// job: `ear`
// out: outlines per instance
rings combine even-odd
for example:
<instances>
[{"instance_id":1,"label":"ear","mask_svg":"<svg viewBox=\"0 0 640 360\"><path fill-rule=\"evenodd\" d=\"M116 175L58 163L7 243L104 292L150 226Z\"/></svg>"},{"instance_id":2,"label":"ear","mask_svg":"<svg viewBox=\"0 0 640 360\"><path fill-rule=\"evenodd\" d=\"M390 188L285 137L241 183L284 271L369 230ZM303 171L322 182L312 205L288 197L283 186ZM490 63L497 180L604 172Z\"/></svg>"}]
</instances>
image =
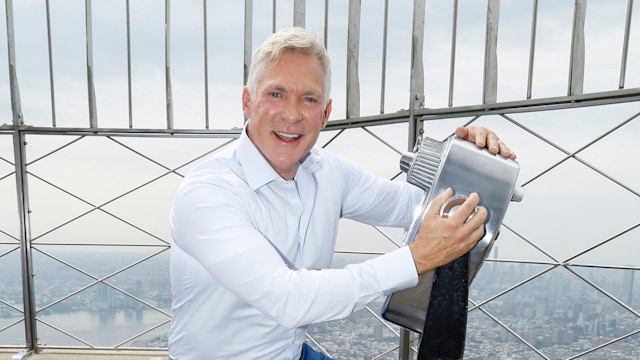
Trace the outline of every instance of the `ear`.
<instances>
[{"instance_id":1,"label":"ear","mask_svg":"<svg viewBox=\"0 0 640 360\"><path fill-rule=\"evenodd\" d=\"M332 99L329 99L329 100L323 112L323 115L322 128L325 128L330 116L332 108Z\"/></svg>"},{"instance_id":2,"label":"ear","mask_svg":"<svg viewBox=\"0 0 640 360\"><path fill-rule=\"evenodd\" d=\"M242 107L245 118L250 119L251 117L251 96L247 87L245 86L243 87L242 96Z\"/></svg>"}]
</instances>

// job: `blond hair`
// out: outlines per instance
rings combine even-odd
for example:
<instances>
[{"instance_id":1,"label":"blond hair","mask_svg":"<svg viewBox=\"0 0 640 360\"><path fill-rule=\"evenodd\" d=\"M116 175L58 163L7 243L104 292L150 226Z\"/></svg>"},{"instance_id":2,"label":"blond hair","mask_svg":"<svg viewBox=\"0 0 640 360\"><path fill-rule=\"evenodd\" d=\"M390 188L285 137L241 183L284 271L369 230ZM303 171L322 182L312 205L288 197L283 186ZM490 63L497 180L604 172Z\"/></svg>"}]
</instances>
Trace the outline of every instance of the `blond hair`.
<instances>
[{"instance_id":1,"label":"blond hair","mask_svg":"<svg viewBox=\"0 0 640 360\"><path fill-rule=\"evenodd\" d=\"M285 53L292 52L300 52L304 54L314 56L319 62L324 74L324 84L323 105L326 105L330 97L331 79L330 60L327 52L324 46L318 41L316 37L303 28L297 27L294 27L281 30L270 35L258 48L254 54L247 81L247 87L252 97L256 91L257 84L261 79L265 66L268 62L280 60Z\"/></svg>"}]
</instances>

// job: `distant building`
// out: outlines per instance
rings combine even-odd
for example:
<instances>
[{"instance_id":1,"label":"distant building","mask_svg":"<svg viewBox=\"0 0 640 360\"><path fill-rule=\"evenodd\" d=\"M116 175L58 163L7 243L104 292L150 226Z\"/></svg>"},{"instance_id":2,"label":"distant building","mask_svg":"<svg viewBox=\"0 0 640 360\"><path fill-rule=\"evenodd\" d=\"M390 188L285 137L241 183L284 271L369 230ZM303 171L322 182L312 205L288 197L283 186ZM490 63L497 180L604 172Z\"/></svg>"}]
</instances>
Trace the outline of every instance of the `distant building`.
<instances>
[{"instance_id":1,"label":"distant building","mask_svg":"<svg viewBox=\"0 0 640 360\"><path fill-rule=\"evenodd\" d=\"M632 305L635 270L625 270L623 275L622 294L620 298L621 301L628 305Z\"/></svg>"}]
</instances>

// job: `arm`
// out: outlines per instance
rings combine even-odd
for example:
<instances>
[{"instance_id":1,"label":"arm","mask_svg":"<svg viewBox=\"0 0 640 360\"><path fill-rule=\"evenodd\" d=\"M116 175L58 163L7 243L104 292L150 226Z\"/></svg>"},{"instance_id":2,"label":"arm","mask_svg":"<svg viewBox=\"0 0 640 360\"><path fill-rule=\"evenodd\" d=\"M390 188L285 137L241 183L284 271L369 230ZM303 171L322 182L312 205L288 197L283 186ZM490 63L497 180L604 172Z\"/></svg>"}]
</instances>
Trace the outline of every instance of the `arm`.
<instances>
[{"instance_id":1,"label":"arm","mask_svg":"<svg viewBox=\"0 0 640 360\"><path fill-rule=\"evenodd\" d=\"M264 230L256 227L255 214L251 207L254 203L246 197L249 192L238 191L238 186L223 189L213 184L201 185L184 192L177 198L172 216L172 234L176 245L196 260L215 281L232 293L284 326L293 327L329 320L343 318L386 292L413 285L417 280L409 249L401 249L360 264L351 265L343 269L311 270L293 268L281 253L264 234Z\"/></svg>"}]
</instances>

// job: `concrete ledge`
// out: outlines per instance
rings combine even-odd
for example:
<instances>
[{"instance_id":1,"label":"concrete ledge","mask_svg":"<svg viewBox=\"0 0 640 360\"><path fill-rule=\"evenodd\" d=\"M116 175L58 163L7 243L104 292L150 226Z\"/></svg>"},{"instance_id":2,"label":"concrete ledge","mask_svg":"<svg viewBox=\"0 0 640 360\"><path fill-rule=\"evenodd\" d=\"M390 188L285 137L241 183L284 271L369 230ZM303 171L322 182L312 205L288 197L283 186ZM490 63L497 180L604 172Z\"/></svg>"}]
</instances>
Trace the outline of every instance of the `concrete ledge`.
<instances>
[{"instance_id":1,"label":"concrete ledge","mask_svg":"<svg viewBox=\"0 0 640 360\"><path fill-rule=\"evenodd\" d=\"M24 358L26 360L168 360L168 354L166 350L102 350L44 349L38 352ZM13 356L24 350L22 349L0 349L0 360L12 360Z\"/></svg>"}]
</instances>

